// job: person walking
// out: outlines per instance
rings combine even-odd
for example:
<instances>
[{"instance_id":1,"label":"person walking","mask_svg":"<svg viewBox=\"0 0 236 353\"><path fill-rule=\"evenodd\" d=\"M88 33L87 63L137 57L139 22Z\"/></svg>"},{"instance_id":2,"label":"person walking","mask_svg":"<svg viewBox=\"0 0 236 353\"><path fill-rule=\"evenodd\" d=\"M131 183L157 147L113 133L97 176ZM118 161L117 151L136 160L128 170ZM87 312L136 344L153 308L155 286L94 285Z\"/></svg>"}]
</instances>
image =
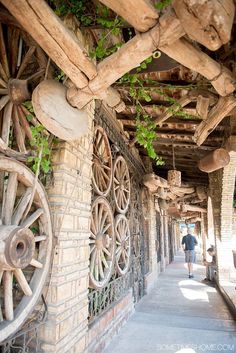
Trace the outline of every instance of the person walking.
<instances>
[{"instance_id":1,"label":"person walking","mask_svg":"<svg viewBox=\"0 0 236 353\"><path fill-rule=\"evenodd\" d=\"M185 235L182 239L182 247L185 253L185 261L187 264L188 268L188 272L189 278L193 278L193 264L195 261L195 247L198 243L196 238L191 233L191 228L188 228L187 231L187 235Z\"/></svg>"}]
</instances>

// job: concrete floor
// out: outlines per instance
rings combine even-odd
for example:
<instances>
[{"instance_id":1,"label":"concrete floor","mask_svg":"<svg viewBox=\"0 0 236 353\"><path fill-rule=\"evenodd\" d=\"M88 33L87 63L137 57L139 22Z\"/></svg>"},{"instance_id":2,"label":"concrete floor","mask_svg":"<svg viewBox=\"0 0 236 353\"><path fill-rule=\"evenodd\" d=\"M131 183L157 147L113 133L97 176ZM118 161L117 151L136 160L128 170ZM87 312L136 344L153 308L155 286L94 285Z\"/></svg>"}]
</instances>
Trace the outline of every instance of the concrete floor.
<instances>
[{"instance_id":1,"label":"concrete floor","mask_svg":"<svg viewBox=\"0 0 236 353\"><path fill-rule=\"evenodd\" d=\"M205 267L196 264L196 269L194 275L194 279L188 279L187 273L184 262L183 254L180 254L171 265L169 265L164 273L160 275L157 285L150 294L144 297L138 304L135 312L128 322L120 331L103 353L171 353L175 352L188 353L197 353L206 352L210 353L225 352L236 352L236 325L227 308L221 296L214 287L207 285L201 281L205 276Z\"/></svg>"}]
</instances>

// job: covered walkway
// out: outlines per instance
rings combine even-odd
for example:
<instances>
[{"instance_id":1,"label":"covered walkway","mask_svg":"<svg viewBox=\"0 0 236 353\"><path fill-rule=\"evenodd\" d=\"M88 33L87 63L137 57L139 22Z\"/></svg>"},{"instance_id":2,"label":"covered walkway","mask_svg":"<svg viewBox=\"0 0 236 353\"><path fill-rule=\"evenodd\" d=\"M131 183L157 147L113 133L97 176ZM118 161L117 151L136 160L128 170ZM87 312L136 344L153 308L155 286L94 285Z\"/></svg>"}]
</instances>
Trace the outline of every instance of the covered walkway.
<instances>
[{"instance_id":1,"label":"covered walkway","mask_svg":"<svg viewBox=\"0 0 236 353\"><path fill-rule=\"evenodd\" d=\"M136 311L129 321L120 331L105 351L105 353L152 353L156 352L163 353L184 352L188 353L193 352L236 352L236 325L221 296L213 286L209 286L202 282L205 272L205 268L197 264L194 279L188 279L186 275L183 254L179 254L171 265L169 265L164 273L160 275L157 285L150 294L144 297L136 307Z\"/></svg>"}]
</instances>

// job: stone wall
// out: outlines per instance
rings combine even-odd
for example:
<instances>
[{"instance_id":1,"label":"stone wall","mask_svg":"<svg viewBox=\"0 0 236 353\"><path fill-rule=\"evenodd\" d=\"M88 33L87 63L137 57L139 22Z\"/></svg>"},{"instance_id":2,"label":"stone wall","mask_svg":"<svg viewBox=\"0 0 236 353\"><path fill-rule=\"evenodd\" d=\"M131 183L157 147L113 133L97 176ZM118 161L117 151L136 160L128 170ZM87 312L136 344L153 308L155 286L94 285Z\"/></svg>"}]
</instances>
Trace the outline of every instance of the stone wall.
<instances>
[{"instance_id":1,"label":"stone wall","mask_svg":"<svg viewBox=\"0 0 236 353\"><path fill-rule=\"evenodd\" d=\"M52 184L48 191L49 200L51 207L54 232L54 251L52 261L52 266L46 299L48 310L48 318L40 333L42 343L41 347L44 352L65 353L79 353L85 351L88 313L88 285L89 263L89 241L90 219L91 197L91 170L94 106L92 103L88 108L89 134L74 143L60 142L55 148L53 152L53 177Z\"/></svg>"}]
</instances>

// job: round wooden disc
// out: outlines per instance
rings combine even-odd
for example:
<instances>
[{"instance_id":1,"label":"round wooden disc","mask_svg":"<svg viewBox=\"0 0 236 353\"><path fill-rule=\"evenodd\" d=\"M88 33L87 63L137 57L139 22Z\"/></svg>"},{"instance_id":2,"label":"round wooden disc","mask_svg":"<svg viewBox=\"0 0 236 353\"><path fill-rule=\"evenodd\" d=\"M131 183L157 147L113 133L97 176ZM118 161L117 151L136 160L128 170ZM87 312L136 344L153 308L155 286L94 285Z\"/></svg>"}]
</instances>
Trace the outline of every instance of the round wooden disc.
<instances>
[{"instance_id":1,"label":"round wooden disc","mask_svg":"<svg viewBox=\"0 0 236 353\"><path fill-rule=\"evenodd\" d=\"M33 108L37 118L41 122L43 126L53 134L61 139L68 141L75 140L86 134L88 131L88 121L86 112L73 107L66 101L66 87L60 83L54 80L45 80L40 83L33 92L32 99Z\"/></svg>"}]
</instances>

